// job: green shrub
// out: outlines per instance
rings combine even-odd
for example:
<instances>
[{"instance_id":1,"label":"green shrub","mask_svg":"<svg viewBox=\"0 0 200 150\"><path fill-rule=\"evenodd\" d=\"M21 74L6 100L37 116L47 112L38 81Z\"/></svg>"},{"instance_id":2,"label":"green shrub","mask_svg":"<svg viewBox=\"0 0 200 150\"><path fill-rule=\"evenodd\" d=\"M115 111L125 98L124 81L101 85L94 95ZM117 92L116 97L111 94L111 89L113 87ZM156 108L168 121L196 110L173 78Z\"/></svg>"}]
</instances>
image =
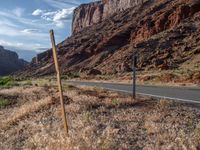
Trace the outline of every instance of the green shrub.
<instances>
[{"instance_id":1,"label":"green shrub","mask_svg":"<svg viewBox=\"0 0 200 150\"><path fill-rule=\"evenodd\" d=\"M5 99L0 99L0 108L8 106L10 104L9 100Z\"/></svg>"},{"instance_id":2,"label":"green shrub","mask_svg":"<svg viewBox=\"0 0 200 150\"><path fill-rule=\"evenodd\" d=\"M75 72L71 73L69 73L65 75L61 75L63 76L60 78L68 80L69 79L79 78L80 77L79 73Z\"/></svg>"},{"instance_id":3,"label":"green shrub","mask_svg":"<svg viewBox=\"0 0 200 150\"><path fill-rule=\"evenodd\" d=\"M33 85L31 81L32 80L27 80L24 84L25 86L29 86Z\"/></svg>"},{"instance_id":4,"label":"green shrub","mask_svg":"<svg viewBox=\"0 0 200 150\"><path fill-rule=\"evenodd\" d=\"M196 131L197 134L200 138L200 128L197 128Z\"/></svg>"},{"instance_id":5,"label":"green shrub","mask_svg":"<svg viewBox=\"0 0 200 150\"><path fill-rule=\"evenodd\" d=\"M118 99L112 99L112 104L115 105L119 105L120 103Z\"/></svg>"},{"instance_id":6,"label":"green shrub","mask_svg":"<svg viewBox=\"0 0 200 150\"><path fill-rule=\"evenodd\" d=\"M0 87L7 87L18 86L19 85L15 80L14 78L7 76L9 77L0 77Z\"/></svg>"},{"instance_id":7,"label":"green shrub","mask_svg":"<svg viewBox=\"0 0 200 150\"><path fill-rule=\"evenodd\" d=\"M106 89L104 89L100 87L96 87L92 88L95 89L93 90L99 93L107 93L109 91Z\"/></svg>"},{"instance_id":8,"label":"green shrub","mask_svg":"<svg viewBox=\"0 0 200 150\"><path fill-rule=\"evenodd\" d=\"M75 86L71 85L64 85L63 88L65 90L73 90L77 89Z\"/></svg>"}]
</instances>

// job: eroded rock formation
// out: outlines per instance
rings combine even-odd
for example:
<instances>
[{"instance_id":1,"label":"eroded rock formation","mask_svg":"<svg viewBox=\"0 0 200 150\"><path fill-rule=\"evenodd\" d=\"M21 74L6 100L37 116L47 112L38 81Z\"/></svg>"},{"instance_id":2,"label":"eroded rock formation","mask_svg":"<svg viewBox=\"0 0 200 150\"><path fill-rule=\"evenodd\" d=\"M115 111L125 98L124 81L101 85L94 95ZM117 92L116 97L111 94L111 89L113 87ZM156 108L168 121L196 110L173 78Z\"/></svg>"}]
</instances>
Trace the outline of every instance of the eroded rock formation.
<instances>
[{"instance_id":1,"label":"eroded rock formation","mask_svg":"<svg viewBox=\"0 0 200 150\"><path fill-rule=\"evenodd\" d=\"M18 58L18 54L15 52L13 52L9 50L4 49L4 47L0 46L0 75L7 75L14 72L19 70L23 68L28 64L27 62L23 60Z\"/></svg>"},{"instance_id":2,"label":"eroded rock formation","mask_svg":"<svg viewBox=\"0 0 200 150\"><path fill-rule=\"evenodd\" d=\"M77 32L81 30L86 27L99 23L108 17L111 16L116 13L120 13L120 12L132 7L139 5L140 5L145 1L143 0L101 0L103 1L99 1L88 4L83 4L79 7L75 9L73 19L72 28L73 32ZM148 0L144 0L146 1Z\"/></svg>"},{"instance_id":3,"label":"eroded rock formation","mask_svg":"<svg viewBox=\"0 0 200 150\"><path fill-rule=\"evenodd\" d=\"M143 70L155 70L178 69L185 66L189 63L191 69L200 70L200 60L198 59L200 56L200 0L151 0L143 3L143 5L138 5L124 10L114 14L106 18L100 22L90 26L82 28L81 31L73 33L73 35L57 45L59 52L58 50L59 61L61 65L62 73L75 72L87 72L93 69L99 70L103 74L111 74L119 72L127 72L131 70L132 59L133 51L136 51L138 56L138 69ZM50 50L38 55L37 64L33 61L29 69L21 74L40 75L48 75L55 72L51 51ZM102 2L95 3L91 3L91 7L99 3L104 3ZM129 47L133 45L132 49Z\"/></svg>"}]
</instances>

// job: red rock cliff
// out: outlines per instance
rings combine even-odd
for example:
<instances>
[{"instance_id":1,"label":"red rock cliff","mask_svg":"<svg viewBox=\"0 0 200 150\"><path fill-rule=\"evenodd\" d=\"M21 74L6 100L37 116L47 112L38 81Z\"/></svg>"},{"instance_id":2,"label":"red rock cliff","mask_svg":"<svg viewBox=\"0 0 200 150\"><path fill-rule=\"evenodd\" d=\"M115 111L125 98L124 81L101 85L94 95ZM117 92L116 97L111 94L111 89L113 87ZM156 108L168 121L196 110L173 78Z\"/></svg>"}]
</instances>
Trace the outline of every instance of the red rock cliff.
<instances>
[{"instance_id":1,"label":"red rock cliff","mask_svg":"<svg viewBox=\"0 0 200 150\"><path fill-rule=\"evenodd\" d=\"M83 4L79 6L79 7L75 9L73 17L73 21L72 26L73 33L79 31L85 27L87 27L100 22L106 18L120 11L122 11L128 8L135 7L133 6L140 5L144 1L148 1L146 0L101 0L103 1L93 2L95 3Z\"/></svg>"}]
</instances>

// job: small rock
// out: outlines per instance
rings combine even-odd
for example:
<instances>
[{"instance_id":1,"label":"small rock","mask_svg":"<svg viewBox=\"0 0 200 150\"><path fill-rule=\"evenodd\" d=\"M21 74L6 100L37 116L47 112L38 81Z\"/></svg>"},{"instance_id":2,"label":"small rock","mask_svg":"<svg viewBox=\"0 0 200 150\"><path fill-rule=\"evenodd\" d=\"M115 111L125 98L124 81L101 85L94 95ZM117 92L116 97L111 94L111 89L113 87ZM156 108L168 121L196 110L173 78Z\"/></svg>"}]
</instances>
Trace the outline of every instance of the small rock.
<instances>
[{"instance_id":1,"label":"small rock","mask_svg":"<svg viewBox=\"0 0 200 150\"><path fill-rule=\"evenodd\" d=\"M102 74L101 71L100 71L97 69L91 69L88 73L87 75L101 75Z\"/></svg>"}]
</instances>

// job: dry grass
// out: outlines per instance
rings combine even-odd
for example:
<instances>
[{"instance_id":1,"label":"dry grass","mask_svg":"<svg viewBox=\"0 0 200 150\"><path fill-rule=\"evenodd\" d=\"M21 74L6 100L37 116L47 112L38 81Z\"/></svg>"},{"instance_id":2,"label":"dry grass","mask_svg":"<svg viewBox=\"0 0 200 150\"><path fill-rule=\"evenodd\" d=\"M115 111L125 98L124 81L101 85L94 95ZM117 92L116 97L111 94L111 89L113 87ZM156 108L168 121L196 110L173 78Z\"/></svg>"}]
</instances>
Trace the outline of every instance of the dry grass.
<instances>
[{"instance_id":1,"label":"dry grass","mask_svg":"<svg viewBox=\"0 0 200 150\"><path fill-rule=\"evenodd\" d=\"M17 104L11 106L10 108L0 109L0 149L38 149L59 150L64 149L71 150L78 149L82 150L93 149L101 150L120 149L198 149L200 145L200 137L199 133L200 125L200 110L183 104L178 104L164 100L158 101L147 98L138 98L139 102L134 103L129 96L98 89L82 87L66 89L64 94L68 120L70 129L70 137L66 137L64 132L59 101L57 94L57 90L49 88L33 87L31 88L23 89L21 93L16 90L18 89L0 90L0 95L6 94L7 95L18 95L17 100ZM37 100L35 95L39 95ZM28 92L31 96L27 96Z\"/></svg>"},{"instance_id":2,"label":"dry grass","mask_svg":"<svg viewBox=\"0 0 200 150\"><path fill-rule=\"evenodd\" d=\"M33 113L37 111L43 107L48 105L52 103L52 98L50 97L46 97L48 98L45 98L41 100L35 102L29 103L27 103L16 109L9 115L11 116L5 119L0 121L0 129L3 129L10 126L10 125L14 123L18 120L23 119L21 118L25 117L31 113Z\"/></svg>"},{"instance_id":3,"label":"dry grass","mask_svg":"<svg viewBox=\"0 0 200 150\"><path fill-rule=\"evenodd\" d=\"M184 86L191 87L199 87L200 85L200 80L199 76L200 70L199 65L196 65L199 67L195 68L188 68L186 67L173 70L163 70L157 71L153 70L149 71L140 71L136 72L137 76L137 84L144 85L148 85L167 86L175 86L180 87ZM104 75L90 76L82 75L79 79L75 79L73 80L89 81L93 82L118 83L132 84L132 73L120 73L122 74L108 75ZM198 58L194 57L197 58L194 60L198 60L199 56ZM195 76L196 73L196 78Z\"/></svg>"}]
</instances>

